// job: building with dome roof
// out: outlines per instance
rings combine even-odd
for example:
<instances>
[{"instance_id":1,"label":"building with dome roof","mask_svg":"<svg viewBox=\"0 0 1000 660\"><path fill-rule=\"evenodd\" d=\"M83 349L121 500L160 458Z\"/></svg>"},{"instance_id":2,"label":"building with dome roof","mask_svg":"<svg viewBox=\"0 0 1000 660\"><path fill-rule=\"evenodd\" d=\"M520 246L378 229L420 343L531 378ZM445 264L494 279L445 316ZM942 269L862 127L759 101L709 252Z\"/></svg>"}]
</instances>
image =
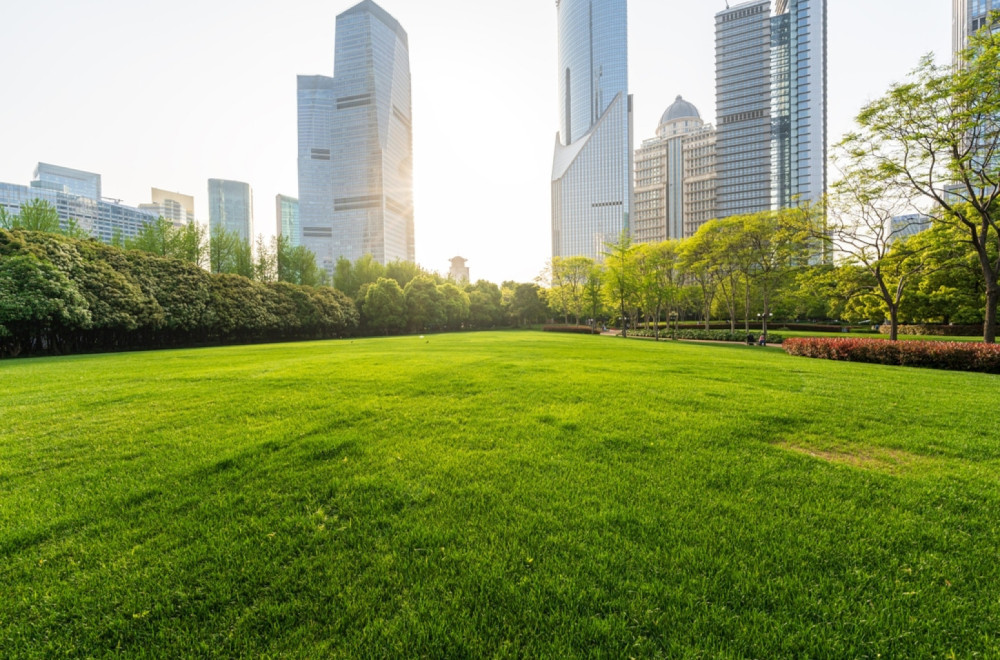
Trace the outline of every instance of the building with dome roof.
<instances>
[{"instance_id":1,"label":"building with dome roof","mask_svg":"<svg viewBox=\"0 0 1000 660\"><path fill-rule=\"evenodd\" d=\"M701 136L714 131L710 125L706 127L696 107L679 95L662 115L655 137L645 140L635 153L635 197L631 237L638 242L659 242L673 238L686 237L685 200L685 144L695 136ZM714 208L714 186L711 193Z\"/></svg>"}]
</instances>

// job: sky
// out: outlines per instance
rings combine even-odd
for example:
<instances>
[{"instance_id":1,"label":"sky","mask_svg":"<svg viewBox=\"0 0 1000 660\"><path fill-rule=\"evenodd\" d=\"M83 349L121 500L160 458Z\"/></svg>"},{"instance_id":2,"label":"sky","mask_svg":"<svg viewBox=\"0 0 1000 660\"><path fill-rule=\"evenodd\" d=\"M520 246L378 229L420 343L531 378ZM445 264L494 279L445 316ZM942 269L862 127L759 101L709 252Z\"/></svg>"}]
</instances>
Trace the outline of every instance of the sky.
<instances>
[{"instance_id":1,"label":"sky","mask_svg":"<svg viewBox=\"0 0 1000 660\"><path fill-rule=\"evenodd\" d=\"M351 0L197 0L9 1L3 10L0 62L4 63L4 97L0 103L0 181L27 185L38 161L101 173L104 195L132 205L149 202L152 186L195 196L197 218L207 221L207 179L224 178L250 182L255 196L255 230L268 236L275 232L275 194L297 195L296 74L332 74L336 15L356 3ZM416 256L422 267L447 274L450 257L466 257L473 279L532 281L550 258L550 176L557 120L556 6L554 0L380 0L409 34L413 105ZM935 53L939 61L950 60L951 6L950 0L828 0L828 133L831 144L845 134L862 105L905 77L923 54ZM634 97L635 145L654 134L661 114L679 93L697 106L704 120L714 123L714 14L725 8L725 0L630 0L629 5L629 88Z\"/></svg>"}]
</instances>

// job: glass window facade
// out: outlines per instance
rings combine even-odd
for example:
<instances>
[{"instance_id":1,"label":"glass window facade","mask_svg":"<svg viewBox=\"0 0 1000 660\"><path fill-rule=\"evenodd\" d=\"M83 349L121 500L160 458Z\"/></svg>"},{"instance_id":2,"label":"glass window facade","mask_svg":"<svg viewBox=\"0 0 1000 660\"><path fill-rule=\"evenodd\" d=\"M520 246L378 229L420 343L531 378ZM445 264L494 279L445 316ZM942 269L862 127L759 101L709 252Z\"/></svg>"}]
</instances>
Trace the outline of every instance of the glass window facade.
<instances>
[{"instance_id":1,"label":"glass window facade","mask_svg":"<svg viewBox=\"0 0 1000 660\"><path fill-rule=\"evenodd\" d=\"M252 192L249 184L235 181L216 179L209 179L208 186L210 231L214 231L218 227L223 227L229 232L238 234L242 240L252 243L254 237Z\"/></svg>"},{"instance_id":2,"label":"glass window facade","mask_svg":"<svg viewBox=\"0 0 1000 660\"><path fill-rule=\"evenodd\" d=\"M627 0L561 0L557 4L558 26L560 129L556 142L552 178L552 256L586 256L600 261L607 243L615 240L621 231L628 231L632 201L632 100L628 93L627 40Z\"/></svg>"},{"instance_id":3,"label":"glass window facade","mask_svg":"<svg viewBox=\"0 0 1000 660\"><path fill-rule=\"evenodd\" d=\"M277 236L286 238L292 247L296 247L300 245L299 200L295 198L279 194L276 197L276 224Z\"/></svg>"},{"instance_id":4,"label":"glass window facade","mask_svg":"<svg viewBox=\"0 0 1000 660\"><path fill-rule=\"evenodd\" d=\"M397 21L374 2L366 0L337 16L334 76L298 76L299 168L299 206L301 243L316 254L318 263L332 273L337 259L342 256L353 261L368 253L381 263L399 260L415 261L414 219L412 184L412 134L411 89L407 35Z\"/></svg>"}]
</instances>

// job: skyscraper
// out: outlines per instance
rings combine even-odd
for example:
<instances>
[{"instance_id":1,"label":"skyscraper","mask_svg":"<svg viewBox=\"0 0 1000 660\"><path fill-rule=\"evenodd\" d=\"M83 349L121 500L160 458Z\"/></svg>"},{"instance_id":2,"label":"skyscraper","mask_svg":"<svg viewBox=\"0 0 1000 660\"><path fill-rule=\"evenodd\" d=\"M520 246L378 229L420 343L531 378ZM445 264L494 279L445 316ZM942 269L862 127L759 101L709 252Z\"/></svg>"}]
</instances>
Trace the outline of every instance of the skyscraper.
<instances>
[{"instance_id":1,"label":"skyscraper","mask_svg":"<svg viewBox=\"0 0 1000 660\"><path fill-rule=\"evenodd\" d=\"M214 232L219 226L231 233L236 233L244 242L252 243L254 234L253 221L253 209L252 192L249 184L235 181L216 179L209 179L208 186L210 231Z\"/></svg>"},{"instance_id":2,"label":"skyscraper","mask_svg":"<svg viewBox=\"0 0 1000 660\"><path fill-rule=\"evenodd\" d=\"M639 242L656 242L683 237L685 224L684 181L685 174L684 143L687 136L702 129L704 124L696 107L679 96L662 115L655 137L645 140L635 154L635 184L631 231L633 239Z\"/></svg>"},{"instance_id":3,"label":"skyscraper","mask_svg":"<svg viewBox=\"0 0 1000 660\"><path fill-rule=\"evenodd\" d=\"M826 192L826 0L775 0L773 16L770 0L750 0L716 14L717 154L717 210L719 218L819 201Z\"/></svg>"},{"instance_id":4,"label":"skyscraper","mask_svg":"<svg viewBox=\"0 0 1000 660\"><path fill-rule=\"evenodd\" d=\"M826 190L827 134L827 0L775 0L775 15L772 19L772 208L788 208L795 205L820 202Z\"/></svg>"},{"instance_id":5,"label":"skyscraper","mask_svg":"<svg viewBox=\"0 0 1000 660\"><path fill-rule=\"evenodd\" d=\"M175 227L182 227L195 221L194 214L194 198L191 196L152 187L151 192L152 203L146 204L140 204L139 208L154 214L172 222Z\"/></svg>"},{"instance_id":6,"label":"skyscraper","mask_svg":"<svg viewBox=\"0 0 1000 660\"><path fill-rule=\"evenodd\" d=\"M300 243L299 200L295 198L279 194L276 197L276 228L277 236L286 238L292 247L297 247Z\"/></svg>"},{"instance_id":7,"label":"skyscraper","mask_svg":"<svg viewBox=\"0 0 1000 660\"><path fill-rule=\"evenodd\" d=\"M298 76L298 154L301 243L316 254L318 264L332 273L339 256L353 261L368 253L382 264L398 259L415 262L412 181L412 140L410 76L407 33L390 14L370 0L365 0L337 16L334 76Z\"/></svg>"},{"instance_id":8,"label":"skyscraper","mask_svg":"<svg viewBox=\"0 0 1000 660\"><path fill-rule=\"evenodd\" d=\"M770 0L754 0L726 9L716 15L717 173L717 213L719 217L755 212L771 208L771 41Z\"/></svg>"},{"instance_id":9,"label":"skyscraper","mask_svg":"<svg viewBox=\"0 0 1000 660\"><path fill-rule=\"evenodd\" d=\"M558 78L560 130L556 137L552 177L552 253L554 257L585 256L600 260L606 243L614 241L620 232L629 230L632 205L632 99L628 92L627 41L627 0L557 0L559 52Z\"/></svg>"},{"instance_id":10,"label":"skyscraper","mask_svg":"<svg viewBox=\"0 0 1000 660\"><path fill-rule=\"evenodd\" d=\"M1000 11L1000 0L953 0L953 48L955 65L961 62L961 53L968 45L968 37L987 24L989 13L993 11Z\"/></svg>"}]
</instances>

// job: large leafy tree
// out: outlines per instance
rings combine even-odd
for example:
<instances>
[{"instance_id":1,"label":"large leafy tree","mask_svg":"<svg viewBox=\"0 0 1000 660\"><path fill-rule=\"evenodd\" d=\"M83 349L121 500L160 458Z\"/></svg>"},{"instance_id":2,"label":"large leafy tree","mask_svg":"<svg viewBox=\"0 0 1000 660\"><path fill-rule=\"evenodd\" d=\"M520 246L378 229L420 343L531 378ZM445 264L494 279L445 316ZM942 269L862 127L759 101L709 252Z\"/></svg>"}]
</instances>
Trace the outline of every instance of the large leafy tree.
<instances>
[{"instance_id":1,"label":"large leafy tree","mask_svg":"<svg viewBox=\"0 0 1000 660\"><path fill-rule=\"evenodd\" d=\"M403 291L395 280L383 277L367 287L364 300L364 316L368 325L387 334L402 329L406 323L406 301Z\"/></svg>"},{"instance_id":2,"label":"large leafy tree","mask_svg":"<svg viewBox=\"0 0 1000 660\"><path fill-rule=\"evenodd\" d=\"M929 214L938 222L953 225L962 231L978 258L985 286L984 342L994 343L996 339L998 302L1000 298L1000 258L992 248L1000 242L1000 36L986 28L970 38L970 47L964 54L965 66L957 68L936 65L930 56L924 58L907 82L893 85L886 94L865 106L857 117L857 130L846 137L842 143L854 157L869 162L879 181L907 189L930 204Z\"/></svg>"},{"instance_id":3,"label":"large leafy tree","mask_svg":"<svg viewBox=\"0 0 1000 660\"><path fill-rule=\"evenodd\" d=\"M634 249L630 238L627 232L623 231L615 242L606 245L606 252L604 253L606 270L605 287L606 296L616 307L622 321L622 336L627 337L626 322L629 316L628 311L631 302L634 298L638 289L638 285L635 270L632 266Z\"/></svg>"},{"instance_id":4,"label":"large leafy tree","mask_svg":"<svg viewBox=\"0 0 1000 660\"><path fill-rule=\"evenodd\" d=\"M425 276L421 276L410 281L403 290L406 304L406 317L411 330L418 331L437 328L443 326L446 320L443 295L432 278Z\"/></svg>"},{"instance_id":5,"label":"large leafy tree","mask_svg":"<svg viewBox=\"0 0 1000 660\"><path fill-rule=\"evenodd\" d=\"M553 257L550 269L551 285L549 291L551 305L561 312L567 322L572 315L579 324L580 317L586 311L585 287L594 265L593 260L582 256L575 257Z\"/></svg>"}]
</instances>

